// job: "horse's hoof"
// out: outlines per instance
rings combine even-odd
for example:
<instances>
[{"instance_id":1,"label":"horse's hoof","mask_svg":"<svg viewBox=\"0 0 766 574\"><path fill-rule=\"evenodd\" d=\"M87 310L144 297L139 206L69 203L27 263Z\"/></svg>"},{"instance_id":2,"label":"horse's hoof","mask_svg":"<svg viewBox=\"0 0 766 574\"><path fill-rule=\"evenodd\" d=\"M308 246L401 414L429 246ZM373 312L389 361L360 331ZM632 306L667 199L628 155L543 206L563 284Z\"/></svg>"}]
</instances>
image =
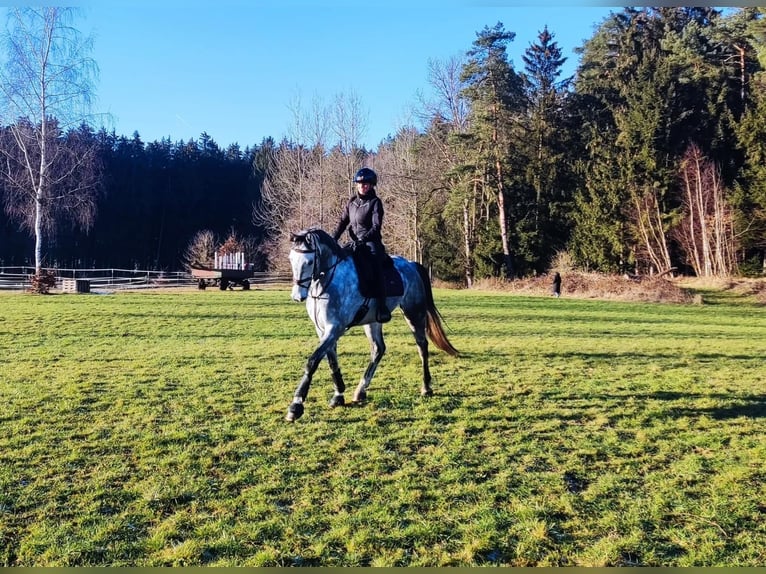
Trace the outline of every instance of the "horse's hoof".
<instances>
[{"instance_id":1,"label":"horse's hoof","mask_svg":"<svg viewBox=\"0 0 766 574\"><path fill-rule=\"evenodd\" d=\"M293 422L298 419L302 416L304 412L304 408L302 403L293 403L288 407L288 411L285 420L288 422Z\"/></svg>"},{"instance_id":2,"label":"horse's hoof","mask_svg":"<svg viewBox=\"0 0 766 574\"><path fill-rule=\"evenodd\" d=\"M430 388L422 388L421 391L421 395L425 397L430 397L434 394L432 389Z\"/></svg>"},{"instance_id":3,"label":"horse's hoof","mask_svg":"<svg viewBox=\"0 0 766 574\"><path fill-rule=\"evenodd\" d=\"M365 402L367 398L366 392L365 391L361 391L356 393L353 400L354 403L359 404Z\"/></svg>"},{"instance_id":4,"label":"horse's hoof","mask_svg":"<svg viewBox=\"0 0 766 574\"><path fill-rule=\"evenodd\" d=\"M329 402L329 406L335 408L333 407L344 406L345 404L345 400L343 395L334 395Z\"/></svg>"}]
</instances>

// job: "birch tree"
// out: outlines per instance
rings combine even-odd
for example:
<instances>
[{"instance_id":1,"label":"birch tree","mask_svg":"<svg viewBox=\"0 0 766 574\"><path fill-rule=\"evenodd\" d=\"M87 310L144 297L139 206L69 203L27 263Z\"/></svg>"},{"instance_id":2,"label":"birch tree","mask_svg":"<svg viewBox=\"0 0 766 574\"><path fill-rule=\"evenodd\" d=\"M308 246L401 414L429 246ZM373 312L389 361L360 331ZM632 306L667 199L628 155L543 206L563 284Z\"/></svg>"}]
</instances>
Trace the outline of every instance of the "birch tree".
<instances>
[{"instance_id":1,"label":"birch tree","mask_svg":"<svg viewBox=\"0 0 766 574\"><path fill-rule=\"evenodd\" d=\"M687 263L691 266L698 277L729 277L736 269L736 241L734 232L732 211L726 200L719 170L704 156L696 145L692 145L683 158L680 175L683 189L683 218L674 233L685 255Z\"/></svg>"},{"instance_id":2,"label":"birch tree","mask_svg":"<svg viewBox=\"0 0 766 574\"><path fill-rule=\"evenodd\" d=\"M92 225L95 216L97 187L99 183L95 138L78 137L90 108L92 88L97 72L95 62L90 58L91 42L83 37L71 24L75 13L70 9L58 7L36 8L17 7L8 10L8 24L4 35L7 59L0 73L1 116L3 131L0 139L1 175L4 181L6 212L34 234L36 277L41 275L43 267L44 232L53 232L57 219L65 218L86 229Z\"/></svg>"}]
</instances>

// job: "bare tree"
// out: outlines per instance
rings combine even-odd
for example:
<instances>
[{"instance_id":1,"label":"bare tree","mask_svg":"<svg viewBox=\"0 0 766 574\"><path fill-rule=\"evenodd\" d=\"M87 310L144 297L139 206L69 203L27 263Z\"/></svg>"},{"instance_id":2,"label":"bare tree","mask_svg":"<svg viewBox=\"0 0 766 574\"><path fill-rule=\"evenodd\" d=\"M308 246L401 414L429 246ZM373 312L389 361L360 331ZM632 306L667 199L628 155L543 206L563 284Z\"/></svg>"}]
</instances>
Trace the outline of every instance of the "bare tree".
<instances>
[{"instance_id":1,"label":"bare tree","mask_svg":"<svg viewBox=\"0 0 766 574\"><path fill-rule=\"evenodd\" d=\"M444 60L428 59L428 83L432 87L434 95L430 100L424 97L419 98L423 113L420 119L426 126L436 119L451 126L453 130L460 132L466 131L468 127L469 107L463 93L465 85L460 79L461 73L466 61L464 56L454 56Z\"/></svg>"},{"instance_id":2,"label":"bare tree","mask_svg":"<svg viewBox=\"0 0 766 574\"><path fill-rule=\"evenodd\" d=\"M465 56L455 56L443 61L429 60L428 81L433 90L433 99L421 101L424 110L423 121L430 127L426 132L431 139L430 147L437 152L431 162L443 176L432 181L441 181L459 207L461 214L462 252L460 256L464 269L465 280L468 287L472 287L474 275L474 249L477 243L478 223L483 206L483 197L481 190L483 179L478 172L462 167L471 163L468 157L474 150L474 142L467 139L466 135L470 128L470 103L465 96L466 82L461 76L467 61Z\"/></svg>"},{"instance_id":3,"label":"bare tree","mask_svg":"<svg viewBox=\"0 0 766 574\"><path fill-rule=\"evenodd\" d=\"M346 173L348 184L348 196L352 192L353 186L351 182L354 174L361 161L361 156L360 142L367 130L368 114L363 108L361 100L356 93L352 92L348 94L341 93L336 95L333 103L331 128L337 139L337 145L346 160Z\"/></svg>"},{"instance_id":4,"label":"bare tree","mask_svg":"<svg viewBox=\"0 0 766 574\"><path fill-rule=\"evenodd\" d=\"M70 23L74 14L72 9L58 7L36 8L10 8L5 38L8 59L0 73L0 83L2 134L0 138L1 174L4 180L6 211L34 234L36 276L41 273L43 265L43 233L53 231L56 220L64 217L86 229L92 224L95 214L95 197L99 179L94 137L89 139L84 123L90 104L93 82L97 73L95 62L89 56L91 46Z\"/></svg>"},{"instance_id":5,"label":"bare tree","mask_svg":"<svg viewBox=\"0 0 766 574\"><path fill-rule=\"evenodd\" d=\"M431 155L426 135L419 134L415 127L401 127L394 140L380 147L375 158L375 166L381 181L380 191L385 202L385 228L384 239L389 251L423 263L424 257L422 225L427 217L433 217L435 213L443 211L443 201L436 197L439 193L446 194L446 189L441 182L442 176L439 164L431 161Z\"/></svg>"},{"instance_id":6,"label":"bare tree","mask_svg":"<svg viewBox=\"0 0 766 574\"><path fill-rule=\"evenodd\" d=\"M684 252L688 263L699 277L728 277L736 270L736 240L733 223L732 210L726 201L719 171L711 161L704 157L701 151L696 145L692 145L687 151L682 161L680 174L683 187L683 217L675 231L675 236Z\"/></svg>"},{"instance_id":7,"label":"bare tree","mask_svg":"<svg viewBox=\"0 0 766 574\"><path fill-rule=\"evenodd\" d=\"M262 249L272 269L281 269L286 263L289 233L312 226L330 229L352 190L351 180L355 171L364 161L364 151L358 146L366 124L358 97L338 94L330 106L325 106L316 97L308 114L301 107L300 99L296 98L292 105L293 121L289 139L282 142L272 154L261 194L261 202L253 207L253 221L268 229L269 240ZM336 139L334 143L328 141L333 135Z\"/></svg>"},{"instance_id":8,"label":"bare tree","mask_svg":"<svg viewBox=\"0 0 766 574\"><path fill-rule=\"evenodd\" d=\"M637 238L639 242L638 252L638 258L647 260L653 269L660 273L667 271L672 267L666 232L667 224L663 216L655 189L648 188L641 193L637 191L632 194L632 202L633 214L635 221Z\"/></svg>"},{"instance_id":9,"label":"bare tree","mask_svg":"<svg viewBox=\"0 0 766 574\"><path fill-rule=\"evenodd\" d=\"M286 238L291 231L304 229L307 225L303 215L305 206L310 205L305 192L306 177L302 170L306 162L307 151L301 146L293 145L284 140L272 153L266 171L266 176L261 191L260 202L253 206L253 222L265 229L268 240L264 242L262 249L270 267L278 268L281 261L287 253Z\"/></svg>"},{"instance_id":10,"label":"bare tree","mask_svg":"<svg viewBox=\"0 0 766 574\"><path fill-rule=\"evenodd\" d=\"M189 272L193 268L212 268L213 264L215 251L218 247L218 239L213 231L205 229L197 232L187 246L184 253L182 260L184 266Z\"/></svg>"},{"instance_id":11,"label":"bare tree","mask_svg":"<svg viewBox=\"0 0 766 574\"><path fill-rule=\"evenodd\" d=\"M288 139L282 141L269 158L266 177L261 192L261 201L253 210L253 221L267 230L268 239L260 248L272 268L280 269L284 262L287 252L286 236L290 233L316 224L318 211L320 221L324 210L324 187L323 166L327 133L328 113L319 100L315 98L310 112L306 112L302 107L300 95L296 95L290 106L293 120L288 132Z\"/></svg>"}]
</instances>

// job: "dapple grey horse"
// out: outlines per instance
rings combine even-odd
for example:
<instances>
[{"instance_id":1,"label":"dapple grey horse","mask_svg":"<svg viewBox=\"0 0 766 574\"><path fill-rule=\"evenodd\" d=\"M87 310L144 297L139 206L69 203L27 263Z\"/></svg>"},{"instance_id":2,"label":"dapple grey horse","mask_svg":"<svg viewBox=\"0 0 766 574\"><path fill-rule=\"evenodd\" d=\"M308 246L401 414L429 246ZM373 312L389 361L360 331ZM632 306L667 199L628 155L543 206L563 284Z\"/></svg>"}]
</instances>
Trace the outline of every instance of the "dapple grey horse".
<instances>
[{"instance_id":1,"label":"dapple grey horse","mask_svg":"<svg viewBox=\"0 0 766 574\"><path fill-rule=\"evenodd\" d=\"M326 232L316 227L291 234L291 249L289 257L292 269L293 284L291 296L294 301L305 301L308 314L315 326L320 343L309 359L286 416L286 421L294 421L301 417L314 373L322 359L326 357L332 374L334 393L329 403L331 407L344 405L345 386L338 362L337 341L351 326L362 325L371 346L370 361L354 393L353 402L358 403L366 400L366 391L385 351L382 323L376 322L376 300L363 297L360 291L360 281L353 258ZM435 306L429 277L425 268L418 263L394 255L393 263L402 280L403 290L401 295L387 297L388 308L392 310L400 307L416 341L422 364L423 381L420 393L425 396L432 395L428 342L428 338L440 349L455 357L458 353L447 338L439 313Z\"/></svg>"}]
</instances>

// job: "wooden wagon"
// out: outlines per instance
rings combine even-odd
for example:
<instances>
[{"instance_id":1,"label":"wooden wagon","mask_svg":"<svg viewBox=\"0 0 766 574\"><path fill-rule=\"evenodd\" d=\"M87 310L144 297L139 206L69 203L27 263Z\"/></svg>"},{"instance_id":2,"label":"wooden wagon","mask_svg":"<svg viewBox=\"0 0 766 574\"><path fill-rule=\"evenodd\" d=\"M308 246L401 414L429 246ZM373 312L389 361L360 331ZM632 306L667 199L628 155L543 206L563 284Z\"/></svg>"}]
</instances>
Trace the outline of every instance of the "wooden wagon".
<instances>
[{"instance_id":1,"label":"wooden wagon","mask_svg":"<svg viewBox=\"0 0 766 574\"><path fill-rule=\"evenodd\" d=\"M199 289L205 289L208 285L217 286L222 290L232 289L238 285L244 290L250 290L250 281L255 275L253 264L245 263L243 252L221 255L216 253L212 267L191 267L191 276L197 280Z\"/></svg>"}]
</instances>

